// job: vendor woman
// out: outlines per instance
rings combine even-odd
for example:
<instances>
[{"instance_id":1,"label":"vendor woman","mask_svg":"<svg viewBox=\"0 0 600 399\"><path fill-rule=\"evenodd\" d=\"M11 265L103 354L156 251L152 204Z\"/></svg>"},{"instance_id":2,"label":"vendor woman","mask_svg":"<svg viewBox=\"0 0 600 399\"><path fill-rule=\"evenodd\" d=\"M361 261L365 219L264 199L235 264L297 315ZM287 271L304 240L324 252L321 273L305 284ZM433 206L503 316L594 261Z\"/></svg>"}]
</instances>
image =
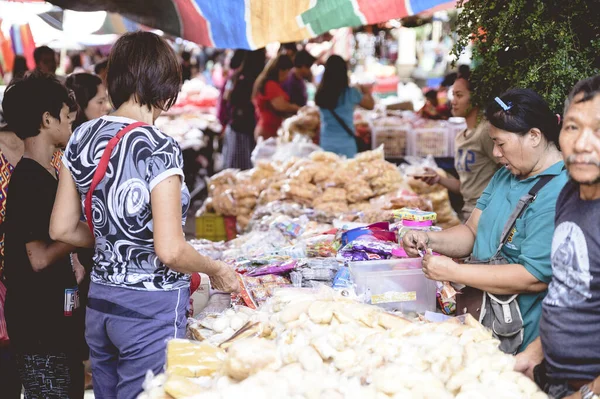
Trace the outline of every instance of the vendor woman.
<instances>
[{"instance_id":1,"label":"vendor woman","mask_svg":"<svg viewBox=\"0 0 600 399\"><path fill-rule=\"evenodd\" d=\"M550 252L554 226L555 205L559 193L568 180L558 145L560 122L539 94L527 89L517 89L508 92L491 103L485 114L491 125L490 136L494 143L493 154L503 167L496 173L478 201L475 209L466 224L440 232L430 233L414 231L407 233L403 239L403 245L409 256L417 257L422 250L428 249L444 256L425 255L423 261L423 271L428 278L438 281L448 281L475 288L498 297L519 294L516 298L522 317L522 328L519 333L520 343L515 351L521 351L539 335L538 331L542 302L552 275L551 269ZM504 264L491 264L487 262L497 254L504 228L521 198L528 194L541 180L545 183L535 198L520 216L510 230L499 254ZM472 254L472 259L479 259L471 264L458 264L451 258L463 258Z\"/></svg>"},{"instance_id":2,"label":"vendor woman","mask_svg":"<svg viewBox=\"0 0 600 399\"><path fill-rule=\"evenodd\" d=\"M184 337L190 290L190 273L201 272L208 274L214 287L223 291L235 291L238 285L235 273L230 267L202 256L185 241L182 228L188 208L190 196L183 179L181 151L177 143L153 125L157 117L175 103L181 84L181 70L175 53L162 38L150 32L137 32L124 35L116 42L109 57L107 80L109 95L116 112L84 123L76 130L66 147L50 229L52 238L78 247L96 242L86 318L86 339L89 346L95 397L133 399L141 393L147 371L162 373L166 355L166 339ZM90 221L93 234L85 223L80 223L82 202L89 190L108 142L125 128L129 129L112 151L104 176L93 191Z\"/></svg>"},{"instance_id":3,"label":"vendor woman","mask_svg":"<svg viewBox=\"0 0 600 399\"><path fill-rule=\"evenodd\" d=\"M444 177L438 174L433 170L428 170L428 177L419 178L430 185L439 184L445 187L451 192L462 195L464 203L460 217L463 222L467 220L475 208L478 199L498 168L498 161L493 154L494 144L489 134L490 124L483 118L479 107L474 106L471 98L472 89L468 73L457 78L453 85L452 116L465 118L467 129L456 136L455 141L455 166L459 179L450 176Z\"/></svg>"}]
</instances>

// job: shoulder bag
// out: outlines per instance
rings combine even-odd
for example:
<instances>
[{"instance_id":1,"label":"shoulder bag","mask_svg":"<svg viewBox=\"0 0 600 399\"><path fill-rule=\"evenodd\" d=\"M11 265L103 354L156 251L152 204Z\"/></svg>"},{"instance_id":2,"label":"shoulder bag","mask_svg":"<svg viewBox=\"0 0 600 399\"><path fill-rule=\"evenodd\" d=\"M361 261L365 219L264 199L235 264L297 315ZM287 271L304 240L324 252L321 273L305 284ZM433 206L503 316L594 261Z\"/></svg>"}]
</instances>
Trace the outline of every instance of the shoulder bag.
<instances>
[{"instance_id":1,"label":"shoulder bag","mask_svg":"<svg viewBox=\"0 0 600 399\"><path fill-rule=\"evenodd\" d=\"M486 327L491 329L494 337L500 341L500 350L506 353L515 354L523 342L523 320L517 298L519 294L507 295L496 295L470 287L463 287L461 294L457 295L457 315L469 313L477 319ZM513 211L504 227L499 245L494 255L487 261L479 260L471 256L464 262L472 264L500 265L509 263L501 254L502 247L506 244L517 221L536 198L538 193L555 176L543 176L531 189L527 194L520 198L516 207Z\"/></svg>"},{"instance_id":2,"label":"shoulder bag","mask_svg":"<svg viewBox=\"0 0 600 399\"><path fill-rule=\"evenodd\" d=\"M354 133L354 132L336 112L332 109L328 109L334 117L347 133L349 135L354 138L357 146L357 152L363 152L367 151L371 149L367 143L361 138Z\"/></svg>"}]
</instances>

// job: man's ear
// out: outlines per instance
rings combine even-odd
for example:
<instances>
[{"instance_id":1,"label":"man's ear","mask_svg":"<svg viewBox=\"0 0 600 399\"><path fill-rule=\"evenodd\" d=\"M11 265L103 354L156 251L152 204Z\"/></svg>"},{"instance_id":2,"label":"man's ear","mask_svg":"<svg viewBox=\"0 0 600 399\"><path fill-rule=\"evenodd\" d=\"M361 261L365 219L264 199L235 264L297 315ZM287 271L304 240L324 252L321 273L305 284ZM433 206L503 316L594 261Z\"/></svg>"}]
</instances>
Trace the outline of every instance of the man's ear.
<instances>
[{"instance_id":1,"label":"man's ear","mask_svg":"<svg viewBox=\"0 0 600 399\"><path fill-rule=\"evenodd\" d=\"M50 127L52 116L49 112L45 112L42 116L41 126L42 128L46 128Z\"/></svg>"}]
</instances>

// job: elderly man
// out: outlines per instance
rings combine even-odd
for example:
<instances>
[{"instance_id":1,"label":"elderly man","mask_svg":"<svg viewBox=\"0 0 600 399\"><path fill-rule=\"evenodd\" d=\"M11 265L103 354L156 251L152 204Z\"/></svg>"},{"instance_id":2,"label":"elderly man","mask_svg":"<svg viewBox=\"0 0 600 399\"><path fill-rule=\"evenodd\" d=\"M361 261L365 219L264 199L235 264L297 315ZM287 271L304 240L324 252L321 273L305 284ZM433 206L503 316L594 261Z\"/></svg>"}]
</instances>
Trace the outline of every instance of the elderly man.
<instances>
[{"instance_id":1,"label":"elderly man","mask_svg":"<svg viewBox=\"0 0 600 399\"><path fill-rule=\"evenodd\" d=\"M517 359L517 369L528 374L553 398L600 399L600 325L600 75L578 82L567 100L560 143L571 180L565 187L557 200L556 225L551 251L553 276L544 300L539 339L533 342Z\"/></svg>"}]
</instances>

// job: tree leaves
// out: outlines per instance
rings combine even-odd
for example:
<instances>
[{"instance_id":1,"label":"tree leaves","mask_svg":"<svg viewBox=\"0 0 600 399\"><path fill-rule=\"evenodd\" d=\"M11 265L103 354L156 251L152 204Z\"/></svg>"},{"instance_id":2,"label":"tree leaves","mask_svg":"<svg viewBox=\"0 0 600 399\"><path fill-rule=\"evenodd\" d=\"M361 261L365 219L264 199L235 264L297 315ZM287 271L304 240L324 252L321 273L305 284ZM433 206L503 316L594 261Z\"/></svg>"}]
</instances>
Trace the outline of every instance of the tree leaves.
<instances>
[{"instance_id":1,"label":"tree leaves","mask_svg":"<svg viewBox=\"0 0 600 399\"><path fill-rule=\"evenodd\" d=\"M459 0L458 6L464 9L458 16L457 29L459 38L453 50L453 55L459 56L469 44L473 42L473 54L476 67L472 74L472 83L475 88L472 98L476 105L486 106L492 98L511 88L520 87L532 88L543 95L556 112L562 112L564 101L569 91L578 80L600 73L600 22L598 15L600 0L469 0Z\"/></svg>"}]
</instances>

